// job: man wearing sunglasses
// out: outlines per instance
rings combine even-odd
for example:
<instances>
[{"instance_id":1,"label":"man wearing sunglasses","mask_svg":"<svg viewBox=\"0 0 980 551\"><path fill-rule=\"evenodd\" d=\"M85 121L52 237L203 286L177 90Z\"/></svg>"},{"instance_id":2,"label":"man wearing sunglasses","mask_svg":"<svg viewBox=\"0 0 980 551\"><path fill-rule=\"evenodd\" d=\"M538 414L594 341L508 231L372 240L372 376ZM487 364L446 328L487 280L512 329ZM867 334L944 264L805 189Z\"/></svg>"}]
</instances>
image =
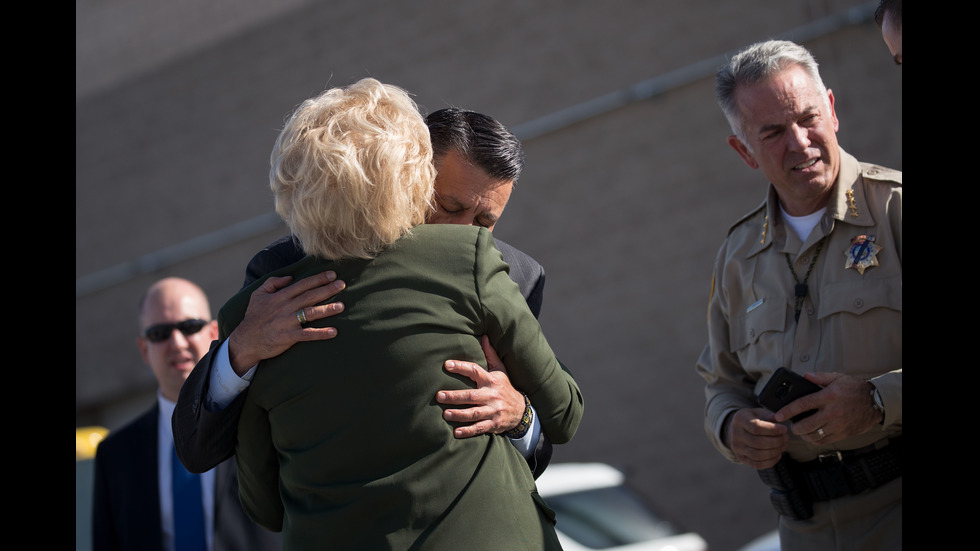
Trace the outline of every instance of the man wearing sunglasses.
<instances>
[{"instance_id":1,"label":"man wearing sunglasses","mask_svg":"<svg viewBox=\"0 0 980 551\"><path fill-rule=\"evenodd\" d=\"M212 320L208 298L196 284L182 278L166 278L152 285L143 296L139 308L140 332L137 343L144 361L150 368L159 386L156 404L135 420L110 434L98 447L95 458L95 479L93 497L93 548L128 550L161 549L165 551L238 549L245 550L272 550L281 548L281 537L255 525L246 516L238 499L236 463L232 458L197 477L186 472L175 456L170 421L180 389L196 364L207 352L211 342L218 337L217 322Z\"/></svg>"}]
</instances>

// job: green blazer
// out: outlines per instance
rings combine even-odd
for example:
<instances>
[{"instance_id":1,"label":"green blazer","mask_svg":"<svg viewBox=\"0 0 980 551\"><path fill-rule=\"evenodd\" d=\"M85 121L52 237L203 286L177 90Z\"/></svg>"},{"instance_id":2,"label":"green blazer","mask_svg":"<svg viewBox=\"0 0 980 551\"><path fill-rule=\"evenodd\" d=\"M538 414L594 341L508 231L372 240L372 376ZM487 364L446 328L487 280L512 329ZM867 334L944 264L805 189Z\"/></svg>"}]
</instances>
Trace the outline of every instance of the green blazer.
<instances>
[{"instance_id":1,"label":"green blazer","mask_svg":"<svg viewBox=\"0 0 980 551\"><path fill-rule=\"evenodd\" d=\"M344 313L312 324L337 327L339 335L333 340L298 343L281 356L263 362L252 380L239 423L237 454L240 498L251 519L272 530L283 530L285 549L560 550L554 530L554 514L538 495L528 464L503 436L490 435L457 440L435 397L438 390L474 388L471 380L445 372L443 362L451 358L486 364L478 338L486 333L506 366L513 385L530 396L544 431L554 443L565 443L574 435L583 414L583 398L576 383L557 361L486 229L469 226L422 225L372 260L328 261L309 256L270 275L293 275L297 280L328 269L335 270L347 285L337 299L348 305ZM243 318L251 292L264 281L263 277L231 299L218 313L222 340Z\"/></svg>"}]
</instances>

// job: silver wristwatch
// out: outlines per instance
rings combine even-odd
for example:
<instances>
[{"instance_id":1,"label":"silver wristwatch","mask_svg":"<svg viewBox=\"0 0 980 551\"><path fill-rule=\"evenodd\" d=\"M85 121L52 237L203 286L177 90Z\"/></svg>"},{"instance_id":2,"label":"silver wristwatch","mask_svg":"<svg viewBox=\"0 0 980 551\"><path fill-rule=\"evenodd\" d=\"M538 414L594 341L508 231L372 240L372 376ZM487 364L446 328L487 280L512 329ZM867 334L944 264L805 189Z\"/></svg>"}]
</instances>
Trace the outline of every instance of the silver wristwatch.
<instances>
[{"instance_id":1,"label":"silver wristwatch","mask_svg":"<svg viewBox=\"0 0 980 551\"><path fill-rule=\"evenodd\" d=\"M872 389L871 393L872 401L873 408L877 411L881 412L882 416L881 424L883 425L884 422L885 412L884 404L880 393L878 389L872 384Z\"/></svg>"}]
</instances>

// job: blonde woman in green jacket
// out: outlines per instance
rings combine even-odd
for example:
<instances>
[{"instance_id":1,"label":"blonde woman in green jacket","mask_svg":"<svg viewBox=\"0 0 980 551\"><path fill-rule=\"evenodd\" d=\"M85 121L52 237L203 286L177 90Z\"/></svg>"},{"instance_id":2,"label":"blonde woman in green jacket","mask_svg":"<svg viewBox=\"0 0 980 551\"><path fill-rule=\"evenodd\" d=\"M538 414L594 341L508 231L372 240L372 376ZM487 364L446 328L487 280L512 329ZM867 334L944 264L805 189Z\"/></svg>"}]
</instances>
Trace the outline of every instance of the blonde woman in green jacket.
<instances>
[{"instance_id":1,"label":"blonde woman in green jacket","mask_svg":"<svg viewBox=\"0 0 980 551\"><path fill-rule=\"evenodd\" d=\"M267 528L283 531L285 549L560 550L554 530L554 515L537 493L529 466L502 434L456 439L434 396L439 390L472 388L472 381L442 369L447 356L485 364L480 338L487 334L514 384L533 401L543 431L557 445L570 440L584 413L581 391L555 357L486 229L471 226L422 224L431 206L435 173L428 130L414 103L403 90L367 78L349 87L332 89L303 103L290 118L273 148L270 178L278 211L309 256L269 276L293 275L294 281L329 269L339 273L347 287L336 299L355 306L328 321L344 338L299 343L280 356L263 362L254 374L239 424L237 455L241 501L250 517ZM219 328L223 339L242 320L252 291L264 281L263 277L233 297L219 312Z\"/></svg>"}]
</instances>

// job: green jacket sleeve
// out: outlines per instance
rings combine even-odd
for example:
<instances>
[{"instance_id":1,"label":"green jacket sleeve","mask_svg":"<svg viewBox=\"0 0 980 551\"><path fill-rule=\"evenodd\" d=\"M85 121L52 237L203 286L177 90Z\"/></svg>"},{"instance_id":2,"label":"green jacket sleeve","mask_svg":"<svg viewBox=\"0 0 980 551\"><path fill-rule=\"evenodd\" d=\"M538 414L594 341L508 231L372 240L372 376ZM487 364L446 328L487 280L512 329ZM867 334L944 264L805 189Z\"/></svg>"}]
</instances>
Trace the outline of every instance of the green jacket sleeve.
<instances>
[{"instance_id":1,"label":"green jacket sleeve","mask_svg":"<svg viewBox=\"0 0 980 551\"><path fill-rule=\"evenodd\" d=\"M584 401L581 391L569 372L561 365L544 337L540 327L520 293L518 286L508 277L508 267L494 244L490 231L479 231L477 240L475 266L476 287L487 323L486 331L494 348L507 368L508 375L514 386L528 396L538 415L543 431L554 444L567 443L576 432L584 411Z\"/></svg>"},{"instance_id":2,"label":"green jacket sleeve","mask_svg":"<svg viewBox=\"0 0 980 551\"><path fill-rule=\"evenodd\" d=\"M251 401L246 400L240 417L236 458L238 469L239 495L243 508L251 519L258 524L270 530L278 532L282 530L284 510L279 490L279 466L277 454L271 439L271 429L267 412Z\"/></svg>"},{"instance_id":3,"label":"green jacket sleeve","mask_svg":"<svg viewBox=\"0 0 980 551\"><path fill-rule=\"evenodd\" d=\"M282 530L284 509L279 489L279 465L277 453L272 442L271 427L267 411L246 396L238 422L237 442L235 450L238 473L239 498L246 513L252 521L276 533ZM226 339L243 318L253 288L257 286L257 282L239 292L222 307L218 316L219 338Z\"/></svg>"}]
</instances>

